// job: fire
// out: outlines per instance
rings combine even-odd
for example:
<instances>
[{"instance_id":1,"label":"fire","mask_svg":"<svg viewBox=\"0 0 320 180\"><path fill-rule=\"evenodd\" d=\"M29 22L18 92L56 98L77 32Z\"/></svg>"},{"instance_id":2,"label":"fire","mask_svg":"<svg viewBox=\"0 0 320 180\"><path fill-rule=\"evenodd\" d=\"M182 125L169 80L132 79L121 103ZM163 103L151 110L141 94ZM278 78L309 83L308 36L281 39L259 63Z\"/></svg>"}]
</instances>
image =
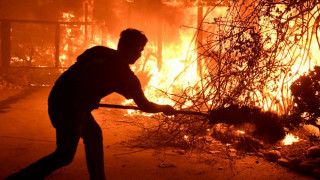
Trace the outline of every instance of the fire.
<instances>
[{"instance_id":1,"label":"fire","mask_svg":"<svg viewBox=\"0 0 320 180\"><path fill-rule=\"evenodd\" d=\"M139 62L131 66L131 69L137 74L142 73L146 73L150 78L144 89L146 97L151 101L161 104L169 104L174 105L174 102L171 101L169 97L159 91L160 90L169 94L178 92L179 89L181 91L189 86L193 86L199 79L197 68L195 45L192 40L196 32L196 30L188 28L180 28L178 41L165 44L162 50L162 59L158 59L157 57L150 56L150 54L155 54L157 48L153 43L148 43ZM71 65L70 59L76 59L72 57L72 53L79 51L78 49L71 49L77 44L82 44L81 49L89 48L85 46L101 45L99 43L103 37L95 35L91 41L85 44L84 39L84 31L83 26L75 25L70 27L66 26L63 32L64 37L61 43L62 44L60 58L61 66L66 67ZM117 45L117 38L113 38L108 35L108 44L101 44L116 49ZM68 22L72 19L77 18L71 13L62 13L61 19ZM196 14L196 8L187 8L187 14L195 16ZM191 21L189 25L194 27L196 22ZM74 33L78 33L79 37L75 38ZM131 103L133 101L127 101L123 103L125 104ZM74 41L68 41L71 37ZM150 34L146 34L147 36L151 36ZM132 0L127 2L133 2ZM134 113L130 111L130 114Z\"/></svg>"},{"instance_id":2,"label":"fire","mask_svg":"<svg viewBox=\"0 0 320 180\"><path fill-rule=\"evenodd\" d=\"M63 20L69 22L70 22L76 17L71 13L69 13L63 12L62 15Z\"/></svg>"},{"instance_id":3,"label":"fire","mask_svg":"<svg viewBox=\"0 0 320 180\"><path fill-rule=\"evenodd\" d=\"M271 98L269 99L265 99L265 102L263 106L265 110L270 109L281 114L286 113L284 109L291 105L292 102L290 88L291 84L303 74L306 73L316 65L319 65L319 53L320 53L316 35L313 31L305 34L302 36L306 38L305 39L309 39L308 37L311 37L308 43L307 40L303 41L299 40L297 51L295 48L285 50L278 58L283 60L285 62L292 62L292 60L296 58L295 64L292 64L291 71L286 74L281 75L282 81L276 83L278 87L279 87L277 91L273 92L267 89L265 90ZM269 33L272 40L269 44L265 44L266 50L276 40L276 36L275 32L267 32L267 30L265 34ZM298 23L292 21L288 24L290 29L296 29ZM306 44L309 44L309 50L302 46ZM288 14L284 14L285 18L282 19L283 22L287 18ZM316 20L312 18L310 24L313 24ZM279 6L279 9L283 9L284 7ZM261 20L261 24L264 24L263 20ZM317 11L316 9L312 11Z\"/></svg>"},{"instance_id":4,"label":"fire","mask_svg":"<svg viewBox=\"0 0 320 180\"><path fill-rule=\"evenodd\" d=\"M284 145L290 145L294 143L295 142L299 142L300 140L298 136L294 136L293 134L289 133L289 135L288 133L282 142Z\"/></svg>"},{"instance_id":5,"label":"fire","mask_svg":"<svg viewBox=\"0 0 320 180\"><path fill-rule=\"evenodd\" d=\"M197 32L196 28L186 28L189 27L197 27L197 6L180 8L185 12L184 20L185 24L179 24L178 32L179 36L174 42L163 42L162 55L162 59L158 59L159 57L151 56L157 53L157 47L154 42L149 41L143 55L137 64L132 66L132 70L137 74L141 73L145 75L148 79L144 89L146 97L151 101L162 104L168 104L175 105L175 102L171 100L170 95L182 93L186 88L196 85L200 79L199 72L197 72L198 65L197 58L197 53L195 39ZM300 62L309 62L307 63L294 64L290 73L282 77L283 82L270 82L275 83L280 87L277 91L272 92L266 88L264 94L256 94L256 98L261 102L258 106L264 107L265 110L273 110L283 114L286 106L290 105L290 92L287 93L291 83L303 73L317 64L319 49L315 48L318 43L314 37L311 42L310 57L300 56ZM66 67L71 65L70 59L76 59L72 55L94 45L104 45L116 49L117 39L109 34L111 33L104 34L98 32L107 31L99 28L88 27L90 32L89 34L93 34L92 39L86 43L84 39L84 25L75 25L71 27L65 27L60 55L61 66ZM219 18L227 16L227 7L216 7L212 12L209 7L204 7L203 12L210 12L205 14L203 22L209 22L213 19ZM62 13L61 20L69 22L82 18L77 18L71 13ZM180 6L180 1L161 1L166 5L174 7ZM271 40L270 44L265 44L266 50L275 40L275 32L271 32L265 31L271 34ZM283 57L276 57L288 62L292 59L285 55L292 52L284 52ZM184 103L184 107L191 106L194 102L188 101ZM149 37L155 36L157 30L153 30L154 34L145 34ZM191 96L197 92L190 91L187 96ZM83 45L78 50L74 47L79 44ZM305 49L301 49L301 54L307 54ZM212 30L209 24L204 29ZM132 0L127 0L131 5L135 2ZM76 30L81 32L81 34L77 34ZM116 10L120 12L124 13L119 9ZM88 21L92 21L90 16ZM312 60L307 61L308 57ZM261 20L261 24L265 23ZM103 39L107 39L104 43ZM125 104L129 103L126 100ZM295 26L291 24L292 28ZM138 27L138 29L145 30Z\"/></svg>"},{"instance_id":6,"label":"fire","mask_svg":"<svg viewBox=\"0 0 320 180\"><path fill-rule=\"evenodd\" d=\"M175 105L169 98L165 96L161 96L157 90L160 89L169 93L175 93L179 90L185 89L186 87L194 85L199 79L197 72L197 64L195 56L191 57L187 57L187 53L189 48L190 40L194 33L194 32L185 30L187 31L180 31L180 39L183 41L179 44L172 44L164 48L163 57L163 61L161 69L158 69L155 61L147 63L148 72L152 75L150 81L146 87L145 92L146 96L152 101L162 104L168 104Z\"/></svg>"}]
</instances>

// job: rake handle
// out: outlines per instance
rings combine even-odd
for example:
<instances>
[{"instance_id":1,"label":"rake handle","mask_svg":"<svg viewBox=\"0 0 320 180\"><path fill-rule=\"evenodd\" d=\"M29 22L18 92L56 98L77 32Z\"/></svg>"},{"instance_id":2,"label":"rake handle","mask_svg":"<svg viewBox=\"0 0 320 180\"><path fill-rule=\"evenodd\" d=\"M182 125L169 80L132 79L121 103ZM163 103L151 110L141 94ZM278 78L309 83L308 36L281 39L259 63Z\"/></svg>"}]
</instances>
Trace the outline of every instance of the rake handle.
<instances>
[{"instance_id":1,"label":"rake handle","mask_svg":"<svg viewBox=\"0 0 320 180\"><path fill-rule=\"evenodd\" d=\"M126 106L122 105L108 104L99 104L99 107L115 108L120 109L125 109L140 110L137 106ZM196 115L208 117L208 115L204 113L200 112L190 111L178 110L173 111L178 114L194 115Z\"/></svg>"}]
</instances>

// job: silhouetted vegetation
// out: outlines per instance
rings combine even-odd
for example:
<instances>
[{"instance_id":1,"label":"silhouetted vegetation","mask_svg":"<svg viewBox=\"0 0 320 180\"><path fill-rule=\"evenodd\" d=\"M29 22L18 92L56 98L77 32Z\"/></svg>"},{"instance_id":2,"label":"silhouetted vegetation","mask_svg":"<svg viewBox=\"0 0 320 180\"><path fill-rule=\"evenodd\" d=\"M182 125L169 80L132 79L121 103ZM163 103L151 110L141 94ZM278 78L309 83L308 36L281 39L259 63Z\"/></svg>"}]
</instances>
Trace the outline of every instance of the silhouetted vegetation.
<instances>
[{"instance_id":1,"label":"silhouetted vegetation","mask_svg":"<svg viewBox=\"0 0 320 180\"><path fill-rule=\"evenodd\" d=\"M298 127L301 124L310 124L320 129L318 122L320 115L320 67L315 65L314 70L310 70L308 74L302 75L295 81L291 84L291 89L293 97L293 101L295 105L293 108L293 112L290 119L289 124L294 127Z\"/></svg>"}]
</instances>

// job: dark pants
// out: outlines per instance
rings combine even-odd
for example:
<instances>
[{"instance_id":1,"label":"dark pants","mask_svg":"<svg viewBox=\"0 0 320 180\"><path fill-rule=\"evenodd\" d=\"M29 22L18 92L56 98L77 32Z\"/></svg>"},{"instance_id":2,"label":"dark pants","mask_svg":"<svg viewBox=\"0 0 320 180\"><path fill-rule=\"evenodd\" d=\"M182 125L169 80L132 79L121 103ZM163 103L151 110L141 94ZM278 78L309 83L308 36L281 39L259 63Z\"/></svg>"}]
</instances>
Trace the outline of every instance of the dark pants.
<instances>
[{"instance_id":1,"label":"dark pants","mask_svg":"<svg viewBox=\"0 0 320 180\"><path fill-rule=\"evenodd\" d=\"M85 146L86 161L91 180L96 180L105 179L103 151L102 136L102 132L100 126L96 122L90 112L73 112L49 110L49 113L52 123L56 129L57 148L53 153L41 159L22 170L8 177L7 179L30 179L34 180L39 179L43 179L49 175L55 170L67 165L71 163L76 152L80 137L82 138Z\"/></svg>"}]
</instances>

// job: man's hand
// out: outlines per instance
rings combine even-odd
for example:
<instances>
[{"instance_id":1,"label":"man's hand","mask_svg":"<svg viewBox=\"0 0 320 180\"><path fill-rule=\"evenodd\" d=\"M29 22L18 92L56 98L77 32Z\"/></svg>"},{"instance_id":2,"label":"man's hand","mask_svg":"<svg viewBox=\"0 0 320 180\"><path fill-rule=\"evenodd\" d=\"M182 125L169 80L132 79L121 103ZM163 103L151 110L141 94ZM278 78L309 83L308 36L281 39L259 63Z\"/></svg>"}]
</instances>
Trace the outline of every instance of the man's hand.
<instances>
[{"instance_id":1,"label":"man's hand","mask_svg":"<svg viewBox=\"0 0 320 180\"><path fill-rule=\"evenodd\" d=\"M138 105L139 109L145 112L150 113L157 113L162 112L166 115L174 115L176 114L176 110L170 105L162 105L152 102L151 102L147 99L143 93L142 89L141 92L136 94L135 93L136 97L133 98L135 103Z\"/></svg>"},{"instance_id":2,"label":"man's hand","mask_svg":"<svg viewBox=\"0 0 320 180\"><path fill-rule=\"evenodd\" d=\"M169 105L159 105L160 107L160 111L164 113L166 115L175 115L176 113L175 109L171 106Z\"/></svg>"}]
</instances>

